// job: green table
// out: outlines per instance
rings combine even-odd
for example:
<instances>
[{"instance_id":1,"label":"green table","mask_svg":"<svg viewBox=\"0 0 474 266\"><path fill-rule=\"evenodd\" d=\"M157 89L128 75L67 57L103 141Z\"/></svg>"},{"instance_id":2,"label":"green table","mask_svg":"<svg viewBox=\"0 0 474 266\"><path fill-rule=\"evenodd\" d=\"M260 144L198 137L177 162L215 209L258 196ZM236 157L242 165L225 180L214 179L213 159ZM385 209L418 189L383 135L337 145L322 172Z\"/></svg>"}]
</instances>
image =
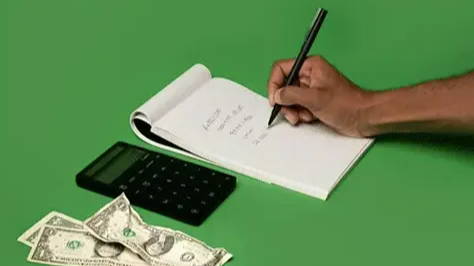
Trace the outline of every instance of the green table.
<instances>
[{"instance_id":1,"label":"green table","mask_svg":"<svg viewBox=\"0 0 474 266\"><path fill-rule=\"evenodd\" d=\"M273 60L295 56L316 7L326 7L330 12L312 52L322 54L355 82L369 89L382 90L467 71L474 67L474 2L470 0L438 1L429 0L365 1L320 0L308 1L117 1L11 0L6 3L6 32L2 33L7 59L2 61L2 75L2 118L1 122L2 158L1 199L2 205L1 226L3 233L1 239L1 265L29 265L25 260L29 249L15 240L20 234L49 211L58 210L79 219L86 218L111 199L79 188L75 185L75 174L117 139L152 148L135 137L128 124L129 113L194 63L204 63L217 76L229 77L266 96L266 79ZM212 245L225 247L234 254L233 265L474 265L474 137L412 135L380 137L366 155L338 186L326 202L238 175L238 188L201 227L193 227L142 209L137 209L147 222L184 231Z\"/></svg>"}]
</instances>

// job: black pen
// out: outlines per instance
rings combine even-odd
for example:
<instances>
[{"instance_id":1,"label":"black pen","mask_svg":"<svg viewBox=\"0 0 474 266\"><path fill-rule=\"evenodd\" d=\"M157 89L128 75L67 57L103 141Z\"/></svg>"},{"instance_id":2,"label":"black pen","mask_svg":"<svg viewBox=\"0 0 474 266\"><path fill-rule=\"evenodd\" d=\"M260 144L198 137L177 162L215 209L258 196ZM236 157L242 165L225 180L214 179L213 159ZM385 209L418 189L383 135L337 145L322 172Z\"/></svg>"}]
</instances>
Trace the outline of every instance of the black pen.
<instances>
[{"instance_id":1,"label":"black pen","mask_svg":"<svg viewBox=\"0 0 474 266\"><path fill-rule=\"evenodd\" d=\"M311 27L306 36L303 44L291 70L287 78L284 86L288 86L294 83L294 81L298 78L300 70L314 41L327 14L327 10L323 9L324 8L319 8L313 20ZM275 104L270 117L268 124L270 126L278 114L281 109L281 105Z\"/></svg>"}]
</instances>

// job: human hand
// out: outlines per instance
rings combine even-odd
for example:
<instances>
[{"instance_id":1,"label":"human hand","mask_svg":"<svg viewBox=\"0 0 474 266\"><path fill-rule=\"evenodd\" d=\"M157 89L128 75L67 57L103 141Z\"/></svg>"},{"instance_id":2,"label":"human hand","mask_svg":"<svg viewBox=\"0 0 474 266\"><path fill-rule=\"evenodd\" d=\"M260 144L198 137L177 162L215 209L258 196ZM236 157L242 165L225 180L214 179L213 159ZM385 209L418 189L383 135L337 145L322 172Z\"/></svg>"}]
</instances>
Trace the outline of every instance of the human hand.
<instances>
[{"instance_id":1,"label":"human hand","mask_svg":"<svg viewBox=\"0 0 474 266\"><path fill-rule=\"evenodd\" d=\"M341 134L356 137L362 137L365 135L360 131L361 123L361 111L369 105L369 101L371 97L371 93L363 90L349 80L321 56L313 56L307 58L301 68L297 82L293 86L282 87L294 63L294 59L278 61L274 63L268 84L269 101L272 106L276 103L282 105L281 112L292 125L296 125L301 122L312 122L318 120L330 127Z\"/></svg>"}]
</instances>

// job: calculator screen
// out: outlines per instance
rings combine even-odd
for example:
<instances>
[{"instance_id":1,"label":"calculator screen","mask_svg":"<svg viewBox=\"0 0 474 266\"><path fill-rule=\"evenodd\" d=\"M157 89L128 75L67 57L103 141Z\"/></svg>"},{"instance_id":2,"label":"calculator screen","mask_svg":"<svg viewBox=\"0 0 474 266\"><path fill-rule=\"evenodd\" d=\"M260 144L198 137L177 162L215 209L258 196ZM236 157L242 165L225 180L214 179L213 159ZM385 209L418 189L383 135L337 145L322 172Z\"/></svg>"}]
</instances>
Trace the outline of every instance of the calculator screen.
<instances>
[{"instance_id":1,"label":"calculator screen","mask_svg":"<svg viewBox=\"0 0 474 266\"><path fill-rule=\"evenodd\" d=\"M107 162L99 162L97 163L105 166L98 171L94 177L99 182L106 184L110 184L131 166L147 152L137 149L129 148L122 151L117 155L112 158L110 156L106 156L103 160L109 161Z\"/></svg>"}]
</instances>

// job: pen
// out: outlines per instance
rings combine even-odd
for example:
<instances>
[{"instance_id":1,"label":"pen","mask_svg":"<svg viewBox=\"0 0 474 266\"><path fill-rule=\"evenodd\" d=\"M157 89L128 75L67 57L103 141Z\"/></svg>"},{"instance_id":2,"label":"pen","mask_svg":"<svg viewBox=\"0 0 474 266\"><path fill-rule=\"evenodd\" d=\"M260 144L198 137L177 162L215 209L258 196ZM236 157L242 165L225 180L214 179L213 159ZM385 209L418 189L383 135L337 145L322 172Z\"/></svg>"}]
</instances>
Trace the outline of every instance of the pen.
<instances>
[{"instance_id":1,"label":"pen","mask_svg":"<svg viewBox=\"0 0 474 266\"><path fill-rule=\"evenodd\" d=\"M319 8L313 20L311 27L308 32L306 36L303 44L297 57L287 78L284 86L288 86L294 83L298 76L301 68L314 41L327 14L327 10L323 9L324 8ZM268 123L268 127L270 126L278 114L281 109L281 105L275 104L273 109Z\"/></svg>"}]
</instances>

